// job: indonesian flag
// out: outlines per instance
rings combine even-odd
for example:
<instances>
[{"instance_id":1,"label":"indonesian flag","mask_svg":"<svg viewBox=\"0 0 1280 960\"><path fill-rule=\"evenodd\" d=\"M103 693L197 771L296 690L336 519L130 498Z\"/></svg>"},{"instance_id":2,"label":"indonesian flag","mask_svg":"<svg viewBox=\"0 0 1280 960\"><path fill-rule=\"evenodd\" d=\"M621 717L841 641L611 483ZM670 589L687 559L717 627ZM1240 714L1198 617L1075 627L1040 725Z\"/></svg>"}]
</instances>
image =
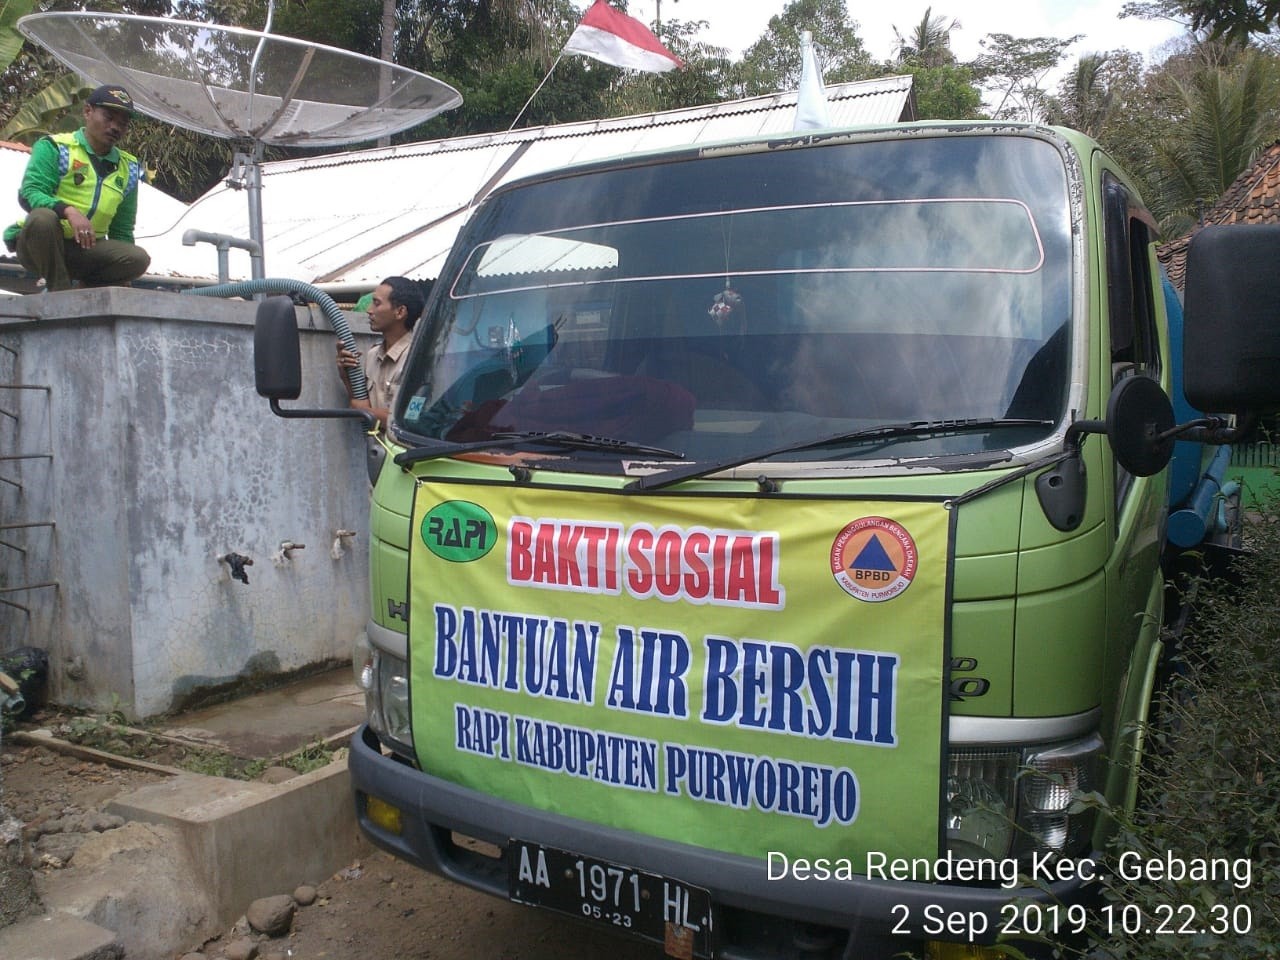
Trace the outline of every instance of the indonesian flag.
<instances>
[{"instance_id":1,"label":"indonesian flag","mask_svg":"<svg viewBox=\"0 0 1280 960\"><path fill-rule=\"evenodd\" d=\"M651 72L665 72L684 64L681 60L662 46L657 37L639 21L616 10L604 0L595 0L565 45L564 52L582 54L615 66Z\"/></svg>"}]
</instances>

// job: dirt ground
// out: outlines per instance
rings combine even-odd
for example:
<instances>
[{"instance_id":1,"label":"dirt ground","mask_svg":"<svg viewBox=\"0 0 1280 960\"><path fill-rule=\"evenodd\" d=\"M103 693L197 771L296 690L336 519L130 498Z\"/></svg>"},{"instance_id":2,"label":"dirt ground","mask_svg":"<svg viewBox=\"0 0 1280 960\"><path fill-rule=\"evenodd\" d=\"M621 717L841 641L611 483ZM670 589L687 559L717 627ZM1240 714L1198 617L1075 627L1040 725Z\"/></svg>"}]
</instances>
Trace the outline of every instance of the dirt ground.
<instances>
[{"instance_id":1,"label":"dirt ground","mask_svg":"<svg viewBox=\"0 0 1280 960\"><path fill-rule=\"evenodd\" d=\"M485 896L422 872L379 851L350 866L320 885L316 904L297 910L289 936L259 943L260 958L274 954L294 960L367 960L374 958L406 960L560 960L566 957L608 957L612 960L662 960L662 949L618 938L606 932L590 929L581 923ZM235 937L226 937L206 945L202 953L210 959L220 957Z\"/></svg>"},{"instance_id":2,"label":"dirt ground","mask_svg":"<svg viewBox=\"0 0 1280 960\"><path fill-rule=\"evenodd\" d=\"M662 948L616 937L609 931L479 894L422 872L380 852L373 852L328 878L313 878L318 894L313 904L296 909L290 933L271 940L252 935L258 960L427 960L559 960L564 957L607 957L611 960L662 960ZM77 759L46 747L21 745L7 736L0 745L0 804L32 834L42 821L98 810L115 795L152 782L161 775ZM194 953L213 960L233 955L245 960L243 931L232 930L213 942L173 944L174 959ZM34 872L75 869L74 854L67 866L40 865L40 854L27 850Z\"/></svg>"}]
</instances>

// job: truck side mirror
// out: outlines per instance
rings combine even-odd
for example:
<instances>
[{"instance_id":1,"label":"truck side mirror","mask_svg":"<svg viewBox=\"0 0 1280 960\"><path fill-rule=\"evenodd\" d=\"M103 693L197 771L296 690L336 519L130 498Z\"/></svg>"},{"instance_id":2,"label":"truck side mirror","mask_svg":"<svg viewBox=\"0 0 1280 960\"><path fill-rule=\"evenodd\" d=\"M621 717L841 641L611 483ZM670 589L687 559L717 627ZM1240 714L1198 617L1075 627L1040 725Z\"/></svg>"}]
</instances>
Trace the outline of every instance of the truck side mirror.
<instances>
[{"instance_id":1,"label":"truck side mirror","mask_svg":"<svg viewBox=\"0 0 1280 960\"><path fill-rule=\"evenodd\" d=\"M1263 412L1280 406L1280 284L1275 277L1280 258L1280 225L1217 225L1204 227L1192 239L1188 249L1184 298L1184 364L1185 396L1199 410L1226 413Z\"/></svg>"},{"instance_id":2,"label":"truck side mirror","mask_svg":"<svg viewBox=\"0 0 1280 960\"><path fill-rule=\"evenodd\" d=\"M1075 530L1083 520L1088 488L1080 446L1086 434L1105 434L1118 464L1127 472L1136 477L1152 476L1165 468L1171 460L1174 448L1175 420L1172 403L1158 382L1148 376L1134 375L1125 378L1115 385L1109 398L1105 421L1079 420L1069 425L1065 440L1067 456L1036 479L1035 486L1040 505L1051 525L1064 532Z\"/></svg>"},{"instance_id":3,"label":"truck side mirror","mask_svg":"<svg viewBox=\"0 0 1280 960\"><path fill-rule=\"evenodd\" d=\"M1171 460L1175 442L1172 432L1175 422L1172 403L1158 382L1146 376L1128 376L1115 385L1109 399L1106 420L1106 433L1119 466L1135 477L1151 476L1163 470Z\"/></svg>"},{"instance_id":4,"label":"truck side mirror","mask_svg":"<svg viewBox=\"0 0 1280 960\"><path fill-rule=\"evenodd\" d=\"M300 340L294 306L291 298L284 296L268 297L259 303L255 317L254 344L254 366L256 390L262 396L274 401L298 399L302 385Z\"/></svg>"},{"instance_id":5,"label":"truck side mirror","mask_svg":"<svg viewBox=\"0 0 1280 960\"><path fill-rule=\"evenodd\" d=\"M256 391L269 400L273 413L283 418L310 419L333 419L346 418L363 420L372 428L379 422L370 411L362 409L285 409L280 406L280 400L295 400L301 395L302 379L300 338L293 301L288 296L274 296L259 302L255 317L254 342L254 367ZM376 475L371 464L371 477Z\"/></svg>"}]
</instances>

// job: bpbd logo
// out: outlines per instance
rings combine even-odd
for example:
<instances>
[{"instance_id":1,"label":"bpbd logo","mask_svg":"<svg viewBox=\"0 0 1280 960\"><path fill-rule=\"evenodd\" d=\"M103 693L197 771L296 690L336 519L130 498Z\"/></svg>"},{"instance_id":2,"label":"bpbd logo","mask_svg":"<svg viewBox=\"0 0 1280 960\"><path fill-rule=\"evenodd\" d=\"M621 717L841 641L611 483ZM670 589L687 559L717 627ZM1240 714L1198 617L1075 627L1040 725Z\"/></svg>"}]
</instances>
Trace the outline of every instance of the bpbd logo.
<instances>
[{"instance_id":1,"label":"bpbd logo","mask_svg":"<svg viewBox=\"0 0 1280 960\"><path fill-rule=\"evenodd\" d=\"M482 558L492 550L497 540L497 525L489 512L479 505L466 501L447 501L432 508L423 519L420 530L423 543L434 555L448 562L469 562Z\"/></svg>"},{"instance_id":2,"label":"bpbd logo","mask_svg":"<svg viewBox=\"0 0 1280 960\"><path fill-rule=\"evenodd\" d=\"M868 602L882 602L898 596L910 586L918 569L918 551L912 537L902 525L888 518L875 516L862 518L847 524L834 541L830 553L831 572L842 589L855 598Z\"/></svg>"}]
</instances>

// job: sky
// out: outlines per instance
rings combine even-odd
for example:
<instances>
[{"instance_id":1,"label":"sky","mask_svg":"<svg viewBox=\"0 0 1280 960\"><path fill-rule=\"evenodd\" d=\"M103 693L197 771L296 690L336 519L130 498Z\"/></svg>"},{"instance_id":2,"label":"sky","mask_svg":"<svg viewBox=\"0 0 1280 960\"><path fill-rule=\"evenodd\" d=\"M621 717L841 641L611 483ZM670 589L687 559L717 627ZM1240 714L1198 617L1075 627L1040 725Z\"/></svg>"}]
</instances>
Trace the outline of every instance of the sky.
<instances>
[{"instance_id":1,"label":"sky","mask_svg":"<svg viewBox=\"0 0 1280 960\"><path fill-rule=\"evenodd\" d=\"M959 21L960 27L952 31L952 48L959 60L972 60L981 52L979 41L989 33L1009 33L1016 37L1067 37L1080 33L1087 36L1068 50L1067 59L1073 63L1080 55L1124 47L1143 56L1148 63L1163 59L1158 48L1182 32L1171 22L1117 18L1124 0L917 0L916 4L881 0L846 0L846 8L858 27L858 35L876 60L890 59L896 53L894 27L907 37L930 7L931 15ZM762 35L771 17L782 12L786 0L628 0L629 13L650 25L660 2L662 19L707 20L711 26L700 35L703 41L728 48L739 55Z\"/></svg>"}]
</instances>

